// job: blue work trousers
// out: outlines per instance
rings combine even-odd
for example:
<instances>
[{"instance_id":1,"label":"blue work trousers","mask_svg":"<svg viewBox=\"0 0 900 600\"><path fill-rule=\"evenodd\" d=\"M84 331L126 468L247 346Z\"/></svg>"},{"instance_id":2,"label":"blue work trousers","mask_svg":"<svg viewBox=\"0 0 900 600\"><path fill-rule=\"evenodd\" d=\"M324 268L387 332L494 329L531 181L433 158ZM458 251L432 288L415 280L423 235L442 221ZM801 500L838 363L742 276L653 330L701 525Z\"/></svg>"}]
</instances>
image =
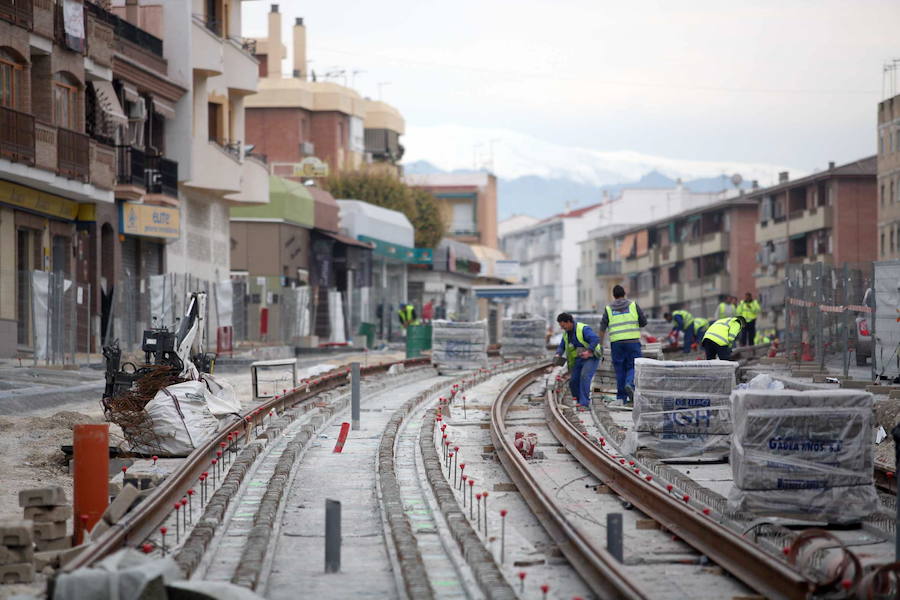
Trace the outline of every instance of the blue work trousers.
<instances>
[{"instance_id":1,"label":"blue work trousers","mask_svg":"<svg viewBox=\"0 0 900 600\"><path fill-rule=\"evenodd\" d=\"M587 359L583 359L578 357L570 373L569 387L573 397L577 399L579 405L586 407L590 405L592 379L599 366L599 359L595 357Z\"/></svg>"},{"instance_id":2,"label":"blue work trousers","mask_svg":"<svg viewBox=\"0 0 900 600\"><path fill-rule=\"evenodd\" d=\"M641 345L640 341L618 341L610 343L611 349L611 357L613 366L615 371L617 387L617 399L624 400L628 399L625 389L626 385L634 386L634 360L642 356Z\"/></svg>"},{"instance_id":3,"label":"blue work trousers","mask_svg":"<svg viewBox=\"0 0 900 600\"><path fill-rule=\"evenodd\" d=\"M694 337L693 332L693 325L689 325L683 332L683 352L688 354L691 350L691 346Z\"/></svg>"}]
</instances>

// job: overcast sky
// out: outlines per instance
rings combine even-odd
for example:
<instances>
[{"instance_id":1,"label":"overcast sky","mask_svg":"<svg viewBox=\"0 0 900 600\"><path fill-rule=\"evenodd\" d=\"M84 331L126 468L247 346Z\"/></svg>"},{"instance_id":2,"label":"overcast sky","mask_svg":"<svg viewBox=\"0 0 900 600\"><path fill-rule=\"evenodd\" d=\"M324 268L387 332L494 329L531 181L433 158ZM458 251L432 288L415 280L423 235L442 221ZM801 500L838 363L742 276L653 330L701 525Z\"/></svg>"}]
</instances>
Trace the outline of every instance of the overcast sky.
<instances>
[{"instance_id":1,"label":"overcast sky","mask_svg":"<svg viewBox=\"0 0 900 600\"><path fill-rule=\"evenodd\" d=\"M402 110L409 127L451 124L518 131L556 143L606 151L629 150L680 159L742 161L789 165L806 171L824 167L829 160L847 161L875 153L876 104L882 97L884 62L900 56L900 4L899 0L603 1L508 1L502 0L302 2L280 1L289 56L293 18L301 15L307 24L309 66L318 74L344 68L347 82L365 95L377 98L381 81L382 98ZM270 2L243 2L244 36L264 36Z\"/></svg>"}]
</instances>

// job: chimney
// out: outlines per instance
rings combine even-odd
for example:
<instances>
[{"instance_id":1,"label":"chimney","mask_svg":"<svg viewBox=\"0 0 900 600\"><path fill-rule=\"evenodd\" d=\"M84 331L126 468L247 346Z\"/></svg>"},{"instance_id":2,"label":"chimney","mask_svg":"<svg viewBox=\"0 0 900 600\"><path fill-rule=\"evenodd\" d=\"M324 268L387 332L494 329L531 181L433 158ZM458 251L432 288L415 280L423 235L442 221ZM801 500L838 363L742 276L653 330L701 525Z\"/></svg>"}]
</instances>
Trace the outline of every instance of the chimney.
<instances>
[{"instance_id":1,"label":"chimney","mask_svg":"<svg viewBox=\"0 0 900 600\"><path fill-rule=\"evenodd\" d=\"M139 27L139 11L138 0L126 0L125 5L125 20L131 24Z\"/></svg>"},{"instance_id":2,"label":"chimney","mask_svg":"<svg viewBox=\"0 0 900 600\"><path fill-rule=\"evenodd\" d=\"M293 29L293 68L294 76L302 80L307 80L306 37L306 32L304 22L302 17L297 17Z\"/></svg>"},{"instance_id":3,"label":"chimney","mask_svg":"<svg viewBox=\"0 0 900 600\"><path fill-rule=\"evenodd\" d=\"M834 161L830 161L828 164L828 166L829 170L833 170L835 167L835 163Z\"/></svg>"},{"instance_id":4,"label":"chimney","mask_svg":"<svg viewBox=\"0 0 900 600\"><path fill-rule=\"evenodd\" d=\"M270 13L268 15L267 67L268 78L273 78L277 79L281 78L281 65L283 48L281 30L281 17L278 4L272 4Z\"/></svg>"},{"instance_id":5,"label":"chimney","mask_svg":"<svg viewBox=\"0 0 900 600\"><path fill-rule=\"evenodd\" d=\"M789 181L789 172L785 171L781 172L779 172L778 177L778 183L784 183L788 181Z\"/></svg>"}]
</instances>

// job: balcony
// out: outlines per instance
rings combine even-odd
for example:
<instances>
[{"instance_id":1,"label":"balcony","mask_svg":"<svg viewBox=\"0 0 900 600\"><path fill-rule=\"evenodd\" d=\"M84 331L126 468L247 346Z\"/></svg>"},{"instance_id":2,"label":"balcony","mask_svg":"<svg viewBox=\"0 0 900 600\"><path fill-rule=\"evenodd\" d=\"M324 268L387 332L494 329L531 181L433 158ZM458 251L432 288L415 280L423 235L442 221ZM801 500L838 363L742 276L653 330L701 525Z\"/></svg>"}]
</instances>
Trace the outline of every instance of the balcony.
<instances>
[{"instance_id":1,"label":"balcony","mask_svg":"<svg viewBox=\"0 0 900 600\"><path fill-rule=\"evenodd\" d=\"M658 257L657 266L672 264L682 261L684 258L684 248L685 244L681 243L677 243L668 246L658 247Z\"/></svg>"},{"instance_id":2,"label":"balcony","mask_svg":"<svg viewBox=\"0 0 900 600\"><path fill-rule=\"evenodd\" d=\"M171 199L178 199L178 162L156 155L148 155L138 148L127 146L117 146L116 151L118 156L116 181L118 185L117 194L127 199L139 201L146 195L160 194Z\"/></svg>"},{"instance_id":3,"label":"balcony","mask_svg":"<svg viewBox=\"0 0 900 600\"><path fill-rule=\"evenodd\" d=\"M91 9L88 7L88 17L86 21L87 29L87 56L98 65L104 67L111 67L114 50L114 27L91 14ZM90 7L97 6L89 2L84 5Z\"/></svg>"},{"instance_id":4,"label":"balcony","mask_svg":"<svg viewBox=\"0 0 900 600\"><path fill-rule=\"evenodd\" d=\"M90 183L99 188L107 190L111 190L115 188L116 158L115 148L93 139L90 142Z\"/></svg>"},{"instance_id":5,"label":"balcony","mask_svg":"<svg viewBox=\"0 0 900 600\"><path fill-rule=\"evenodd\" d=\"M645 255L624 260L622 264L622 270L627 273L636 273L645 272L658 265L658 260L659 252L657 248L651 248Z\"/></svg>"},{"instance_id":6,"label":"balcony","mask_svg":"<svg viewBox=\"0 0 900 600\"><path fill-rule=\"evenodd\" d=\"M90 179L90 139L87 135L59 127L57 131L57 173L69 179L74 179L87 183Z\"/></svg>"},{"instance_id":7,"label":"balcony","mask_svg":"<svg viewBox=\"0 0 900 600\"><path fill-rule=\"evenodd\" d=\"M259 72L258 61L249 54L240 43L230 39L223 42L226 86L230 89L238 93L251 94L256 93L258 86Z\"/></svg>"},{"instance_id":8,"label":"balcony","mask_svg":"<svg viewBox=\"0 0 900 600\"><path fill-rule=\"evenodd\" d=\"M0 106L0 157L6 158L14 162L20 162L30 165L34 165L36 156L35 147L35 124L33 115Z\"/></svg>"},{"instance_id":9,"label":"balcony","mask_svg":"<svg viewBox=\"0 0 900 600\"><path fill-rule=\"evenodd\" d=\"M729 279L727 274L723 272L686 282L682 283L683 293L683 301L689 301L712 297L716 297L720 294L725 292L729 287Z\"/></svg>"},{"instance_id":10,"label":"balcony","mask_svg":"<svg viewBox=\"0 0 900 600\"><path fill-rule=\"evenodd\" d=\"M31 31L33 23L33 9L32 0L0 0L0 19L10 22Z\"/></svg>"},{"instance_id":11,"label":"balcony","mask_svg":"<svg viewBox=\"0 0 900 600\"><path fill-rule=\"evenodd\" d=\"M683 302L684 300L684 284L680 283L673 283L666 287L660 288L658 291L658 298L659 304L669 304Z\"/></svg>"},{"instance_id":12,"label":"balcony","mask_svg":"<svg viewBox=\"0 0 900 600\"><path fill-rule=\"evenodd\" d=\"M789 230L791 235L801 233L814 231L827 228L831 228L833 224L832 215L832 207L828 206L820 206L811 208L801 211L799 215L789 221Z\"/></svg>"},{"instance_id":13,"label":"balcony","mask_svg":"<svg viewBox=\"0 0 900 600\"><path fill-rule=\"evenodd\" d=\"M685 243L683 253L685 260L707 255L728 251L729 247L729 237L727 233L719 231L719 232L710 233Z\"/></svg>"},{"instance_id":14,"label":"balcony","mask_svg":"<svg viewBox=\"0 0 900 600\"><path fill-rule=\"evenodd\" d=\"M227 197L230 201L251 204L265 204L269 202L269 172L266 164L252 157L248 157L241 163L240 174L240 192Z\"/></svg>"},{"instance_id":15,"label":"balcony","mask_svg":"<svg viewBox=\"0 0 900 600\"><path fill-rule=\"evenodd\" d=\"M194 138L192 142L191 155L191 176L187 185L198 188L203 188L224 195L241 193L241 163L238 155L227 150L216 142ZM204 32L203 35L210 35Z\"/></svg>"},{"instance_id":16,"label":"balcony","mask_svg":"<svg viewBox=\"0 0 900 600\"><path fill-rule=\"evenodd\" d=\"M650 290L639 292L635 299L639 306L645 311L653 307L657 307L660 305L659 298L659 294L657 290L653 289Z\"/></svg>"},{"instance_id":17,"label":"balcony","mask_svg":"<svg viewBox=\"0 0 900 600\"><path fill-rule=\"evenodd\" d=\"M191 36L193 69L209 77L220 75L225 71L225 65L222 38L208 28L205 22L195 15L192 24Z\"/></svg>"},{"instance_id":18,"label":"balcony","mask_svg":"<svg viewBox=\"0 0 900 600\"><path fill-rule=\"evenodd\" d=\"M91 2L85 2L86 13L97 21L105 24L113 30L116 38L130 42L152 53L161 58L163 57L163 40L138 27L124 19Z\"/></svg>"},{"instance_id":19,"label":"balcony","mask_svg":"<svg viewBox=\"0 0 900 600\"><path fill-rule=\"evenodd\" d=\"M596 263L595 274L597 277L603 276L620 275L622 271L622 265L620 261L609 261L605 262L600 262Z\"/></svg>"},{"instance_id":20,"label":"balcony","mask_svg":"<svg viewBox=\"0 0 900 600\"><path fill-rule=\"evenodd\" d=\"M756 239L758 243L783 239L788 237L788 222L783 218L770 220L756 224Z\"/></svg>"}]
</instances>

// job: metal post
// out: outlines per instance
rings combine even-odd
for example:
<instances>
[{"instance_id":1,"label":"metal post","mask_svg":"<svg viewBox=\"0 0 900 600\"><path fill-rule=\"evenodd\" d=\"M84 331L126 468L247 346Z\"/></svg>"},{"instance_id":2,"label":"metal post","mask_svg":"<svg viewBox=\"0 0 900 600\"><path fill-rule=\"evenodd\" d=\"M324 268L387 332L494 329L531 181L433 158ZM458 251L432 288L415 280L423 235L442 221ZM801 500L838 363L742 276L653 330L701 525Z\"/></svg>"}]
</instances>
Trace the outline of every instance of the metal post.
<instances>
[{"instance_id":1,"label":"metal post","mask_svg":"<svg viewBox=\"0 0 900 600\"><path fill-rule=\"evenodd\" d=\"M360 362L353 362L351 365L351 412L352 430L360 430Z\"/></svg>"},{"instance_id":2,"label":"metal post","mask_svg":"<svg viewBox=\"0 0 900 600\"><path fill-rule=\"evenodd\" d=\"M845 307L841 314L843 334L843 375L845 378L849 376L849 351L851 330L850 323L850 313ZM849 294L848 288L850 284L850 280L848 264L845 262L843 268L843 292L842 307L848 306Z\"/></svg>"},{"instance_id":3,"label":"metal post","mask_svg":"<svg viewBox=\"0 0 900 600\"><path fill-rule=\"evenodd\" d=\"M325 523L325 573L336 573L340 571L341 533L341 502L326 498Z\"/></svg>"},{"instance_id":4,"label":"metal post","mask_svg":"<svg viewBox=\"0 0 900 600\"><path fill-rule=\"evenodd\" d=\"M623 563L623 518L621 513L607 513L607 550L619 563Z\"/></svg>"},{"instance_id":5,"label":"metal post","mask_svg":"<svg viewBox=\"0 0 900 600\"><path fill-rule=\"evenodd\" d=\"M900 464L900 425L896 425L891 431L895 446L895 465ZM895 561L900 561L900 533L895 532ZM896 510L897 512L896 517L900 522L900 501L896 503Z\"/></svg>"},{"instance_id":6,"label":"metal post","mask_svg":"<svg viewBox=\"0 0 900 600\"><path fill-rule=\"evenodd\" d=\"M824 303L824 287L823 283L824 275L824 263L818 262L815 266L815 301L816 305L812 308L815 316L816 348L816 353L815 358L818 363L820 368L824 368L824 348L823 315L821 307Z\"/></svg>"}]
</instances>

